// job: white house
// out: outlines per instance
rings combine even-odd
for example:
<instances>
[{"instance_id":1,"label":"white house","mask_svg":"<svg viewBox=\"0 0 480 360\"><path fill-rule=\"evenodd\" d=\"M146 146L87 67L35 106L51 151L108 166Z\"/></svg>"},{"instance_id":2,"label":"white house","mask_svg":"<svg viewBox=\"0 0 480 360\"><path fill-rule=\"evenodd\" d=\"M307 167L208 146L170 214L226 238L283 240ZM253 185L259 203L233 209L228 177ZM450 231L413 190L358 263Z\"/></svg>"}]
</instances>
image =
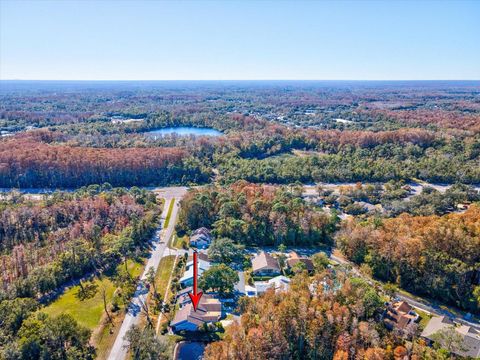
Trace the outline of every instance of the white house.
<instances>
[{"instance_id":1,"label":"white house","mask_svg":"<svg viewBox=\"0 0 480 360\"><path fill-rule=\"evenodd\" d=\"M250 297L258 296L266 292L268 289L273 288L276 292L285 291L289 289L289 285L291 280L287 277L281 275L271 279L267 281L258 281L254 282L254 286L246 285L245 288L245 294Z\"/></svg>"},{"instance_id":2,"label":"white house","mask_svg":"<svg viewBox=\"0 0 480 360\"><path fill-rule=\"evenodd\" d=\"M179 283L184 287L192 286L193 284L193 260L191 260L187 262L186 266L186 270L183 276L180 278ZM211 266L210 262L200 259L198 259L198 278L202 275L204 271L209 269Z\"/></svg>"}]
</instances>

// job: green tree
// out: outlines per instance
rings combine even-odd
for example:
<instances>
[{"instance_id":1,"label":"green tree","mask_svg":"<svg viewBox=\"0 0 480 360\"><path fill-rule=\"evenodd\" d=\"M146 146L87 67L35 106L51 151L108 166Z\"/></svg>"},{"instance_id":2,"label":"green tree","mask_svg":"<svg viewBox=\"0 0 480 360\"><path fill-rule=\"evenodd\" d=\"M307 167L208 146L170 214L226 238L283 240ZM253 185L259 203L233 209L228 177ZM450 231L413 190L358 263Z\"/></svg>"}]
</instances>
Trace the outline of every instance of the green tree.
<instances>
[{"instance_id":1,"label":"green tree","mask_svg":"<svg viewBox=\"0 0 480 360\"><path fill-rule=\"evenodd\" d=\"M166 360L170 358L169 353L169 348L167 344L163 339L156 336L154 330L148 327L142 330L136 326L134 326L126 333L126 338L130 343L132 359L137 360Z\"/></svg>"},{"instance_id":2,"label":"green tree","mask_svg":"<svg viewBox=\"0 0 480 360\"><path fill-rule=\"evenodd\" d=\"M312 261L316 272L320 272L324 270L329 264L329 260L327 256L324 252L321 252L314 254L311 258Z\"/></svg>"},{"instance_id":3,"label":"green tree","mask_svg":"<svg viewBox=\"0 0 480 360\"><path fill-rule=\"evenodd\" d=\"M307 270L306 264L302 262L297 262L292 268L293 273L297 274Z\"/></svg>"},{"instance_id":4,"label":"green tree","mask_svg":"<svg viewBox=\"0 0 480 360\"><path fill-rule=\"evenodd\" d=\"M432 338L435 342L435 347L440 348L446 349L449 353L456 352L463 352L469 350L465 345L464 340L462 335L456 331L453 326L449 327L443 329L432 335Z\"/></svg>"},{"instance_id":5,"label":"green tree","mask_svg":"<svg viewBox=\"0 0 480 360\"><path fill-rule=\"evenodd\" d=\"M219 265L216 265L205 271L202 275L199 280L199 287L205 291L212 290L218 292L222 296L232 293L234 289L234 285L239 281L238 273L223 263Z\"/></svg>"},{"instance_id":6,"label":"green tree","mask_svg":"<svg viewBox=\"0 0 480 360\"><path fill-rule=\"evenodd\" d=\"M474 299L476 300L477 304L477 308L480 309L480 285L479 285L474 288L473 293Z\"/></svg>"},{"instance_id":7,"label":"green tree","mask_svg":"<svg viewBox=\"0 0 480 360\"><path fill-rule=\"evenodd\" d=\"M42 313L40 313L31 317L24 322L19 332L19 346L22 358L29 359L56 359L60 360L75 359L80 359L89 360L94 358L95 354L95 349L89 344L90 332L89 330L79 325L71 315L67 314L62 314L54 318L49 317Z\"/></svg>"},{"instance_id":8,"label":"green tree","mask_svg":"<svg viewBox=\"0 0 480 360\"><path fill-rule=\"evenodd\" d=\"M153 290L153 294L155 298L158 296L158 295L156 287L155 277L156 273L152 265L148 270L146 275L146 279L148 283L152 286Z\"/></svg>"},{"instance_id":9,"label":"green tree","mask_svg":"<svg viewBox=\"0 0 480 360\"><path fill-rule=\"evenodd\" d=\"M231 239L227 238L218 238L213 241L208 250L208 255L210 259L214 262L227 264L227 265L233 262L237 263L242 260L242 254L244 246L240 245L236 245Z\"/></svg>"}]
</instances>

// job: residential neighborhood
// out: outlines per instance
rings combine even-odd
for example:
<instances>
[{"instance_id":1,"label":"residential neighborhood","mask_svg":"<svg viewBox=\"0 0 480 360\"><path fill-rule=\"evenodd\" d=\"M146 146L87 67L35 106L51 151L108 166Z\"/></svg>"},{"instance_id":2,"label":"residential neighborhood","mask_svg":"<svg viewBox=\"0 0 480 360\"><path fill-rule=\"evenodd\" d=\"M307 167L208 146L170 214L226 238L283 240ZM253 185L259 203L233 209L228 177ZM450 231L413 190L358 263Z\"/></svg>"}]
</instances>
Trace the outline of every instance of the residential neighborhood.
<instances>
[{"instance_id":1,"label":"residential neighborhood","mask_svg":"<svg viewBox=\"0 0 480 360\"><path fill-rule=\"evenodd\" d=\"M193 251L197 251L198 265L198 275L200 279L206 271L219 265L210 259L208 253L210 245L216 241L210 229L200 228L190 234L189 243L191 248L184 268L184 272L179 281L181 288L175 295L175 314L169 325L171 332L180 334L189 333L217 331L221 320L226 324L232 323L224 319L232 318L242 315L235 312L235 304L241 296L245 296L249 298L263 296L268 290L276 292L288 291L291 281L291 277L300 271L305 271L311 274L315 271L314 263L310 255L300 255L299 251L292 250L283 252L262 249L250 250L244 253L244 257L248 260L240 270L235 270L238 276L238 281L234 285L234 292L224 298L216 291L205 291L195 312L188 294L193 291ZM480 331L472 327L457 324L447 317L431 317L424 329L419 325L422 317L408 301L400 300L386 302L382 317L386 328L401 337L408 339L420 335L432 346L437 342L442 341L438 333L450 329L454 330L460 340L459 345L451 351L462 356L469 356L474 358L480 356ZM313 294L320 288L322 292L339 291L339 286L325 281L321 281L310 284L310 290ZM331 272L342 272L347 270L340 268L336 270L331 268Z\"/></svg>"}]
</instances>

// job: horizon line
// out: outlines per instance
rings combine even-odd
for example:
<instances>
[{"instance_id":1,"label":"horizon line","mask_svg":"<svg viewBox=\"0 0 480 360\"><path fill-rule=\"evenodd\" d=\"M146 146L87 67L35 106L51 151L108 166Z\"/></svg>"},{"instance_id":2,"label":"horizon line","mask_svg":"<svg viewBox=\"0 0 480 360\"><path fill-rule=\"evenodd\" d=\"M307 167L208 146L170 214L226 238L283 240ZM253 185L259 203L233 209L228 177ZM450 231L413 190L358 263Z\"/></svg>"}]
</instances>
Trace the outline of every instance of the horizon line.
<instances>
[{"instance_id":1,"label":"horizon line","mask_svg":"<svg viewBox=\"0 0 480 360\"><path fill-rule=\"evenodd\" d=\"M480 81L480 77L479 79L0 79L0 82L7 81L211 81L257 81Z\"/></svg>"}]
</instances>

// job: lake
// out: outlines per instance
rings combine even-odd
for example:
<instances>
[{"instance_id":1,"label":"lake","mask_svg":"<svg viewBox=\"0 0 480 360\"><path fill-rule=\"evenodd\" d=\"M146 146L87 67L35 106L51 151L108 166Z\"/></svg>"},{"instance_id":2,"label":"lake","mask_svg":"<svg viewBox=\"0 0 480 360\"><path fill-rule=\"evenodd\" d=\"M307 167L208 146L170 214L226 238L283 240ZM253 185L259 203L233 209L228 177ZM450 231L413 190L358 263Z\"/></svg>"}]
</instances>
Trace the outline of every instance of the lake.
<instances>
[{"instance_id":1,"label":"lake","mask_svg":"<svg viewBox=\"0 0 480 360\"><path fill-rule=\"evenodd\" d=\"M212 128L201 127L179 126L181 127L167 127L145 132L146 134L155 138L161 136L175 134L181 136L187 136L191 135L198 136L219 136L223 134L223 133L217 130Z\"/></svg>"},{"instance_id":2,"label":"lake","mask_svg":"<svg viewBox=\"0 0 480 360\"><path fill-rule=\"evenodd\" d=\"M175 360L198 360L202 359L205 349L205 344L198 342L181 342L178 346L176 353Z\"/></svg>"}]
</instances>

